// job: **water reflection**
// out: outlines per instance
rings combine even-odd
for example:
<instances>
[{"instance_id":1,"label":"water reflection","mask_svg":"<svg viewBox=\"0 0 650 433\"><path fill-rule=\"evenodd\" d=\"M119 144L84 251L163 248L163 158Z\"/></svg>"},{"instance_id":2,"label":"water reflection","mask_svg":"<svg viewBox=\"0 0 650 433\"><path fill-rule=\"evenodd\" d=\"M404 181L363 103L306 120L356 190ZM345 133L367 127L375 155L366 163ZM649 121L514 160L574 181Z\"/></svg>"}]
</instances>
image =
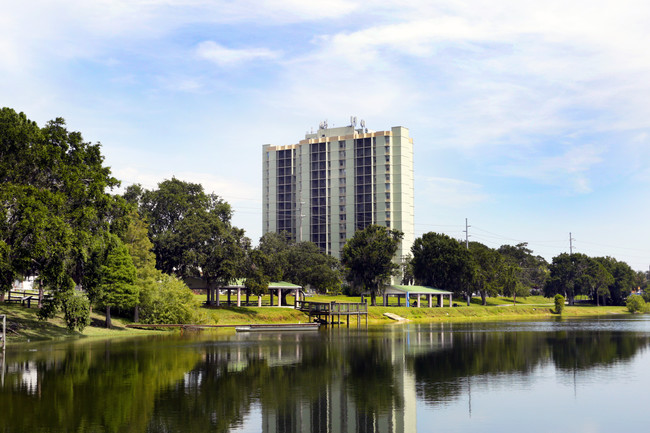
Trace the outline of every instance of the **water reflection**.
<instances>
[{"instance_id":1,"label":"water reflection","mask_svg":"<svg viewBox=\"0 0 650 433\"><path fill-rule=\"evenodd\" d=\"M40 347L36 352L8 353L0 397L0 431L223 432L235 429L270 432L415 432L420 420L456 401L467 401L467 413L471 415L471 394L487 390L493 382L519 389L534 388L536 373L551 368L563 375L586 372L599 368L619 367L635 358L650 343L647 321L594 322L467 325L414 325L365 331L331 330L317 333L228 335L202 334L180 337L130 340L122 343L73 344Z\"/></svg>"}]
</instances>

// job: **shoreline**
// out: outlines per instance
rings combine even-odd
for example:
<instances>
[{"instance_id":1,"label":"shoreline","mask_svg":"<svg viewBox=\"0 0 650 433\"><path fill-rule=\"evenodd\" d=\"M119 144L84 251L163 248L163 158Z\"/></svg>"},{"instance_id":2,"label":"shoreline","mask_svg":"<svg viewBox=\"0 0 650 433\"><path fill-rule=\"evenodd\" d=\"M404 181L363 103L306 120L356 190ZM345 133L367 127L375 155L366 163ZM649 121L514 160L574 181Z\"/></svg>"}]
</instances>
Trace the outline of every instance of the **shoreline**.
<instances>
[{"instance_id":1,"label":"shoreline","mask_svg":"<svg viewBox=\"0 0 650 433\"><path fill-rule=\"evenodd\" d=\"M504 320L511 321L537 319L593 317L612 315L630 315L625 306L594 306L588 305L566 306L562 315L553 314L551 304L505 304L482 306L473 304L469 306L423 308L385 306L368 307L368 324L373 326L403 323L464 323L498 321ZM39 342L56 342L95 339L107 339L153 335L183 331L156 328L152 329L140 329L128 327L132 322L122 318L113 318L114 328L107 329L99 325L103 322L103 316L94 313L92 319L93 324L81 332L68 333L61 318L39 321L36 317L36 309L4 304L0 308L0 314L7 314L8 327L7 346ZM205 324L229 326L251 324L306 323L309 319L307 315L298 311L284 307L226 307L215 309L202 309L205 314ZM403 317L405 321L394 321L383 314L387 312ZM233 332L226 327L209 332Z\"/></svg>"}]
</instances>

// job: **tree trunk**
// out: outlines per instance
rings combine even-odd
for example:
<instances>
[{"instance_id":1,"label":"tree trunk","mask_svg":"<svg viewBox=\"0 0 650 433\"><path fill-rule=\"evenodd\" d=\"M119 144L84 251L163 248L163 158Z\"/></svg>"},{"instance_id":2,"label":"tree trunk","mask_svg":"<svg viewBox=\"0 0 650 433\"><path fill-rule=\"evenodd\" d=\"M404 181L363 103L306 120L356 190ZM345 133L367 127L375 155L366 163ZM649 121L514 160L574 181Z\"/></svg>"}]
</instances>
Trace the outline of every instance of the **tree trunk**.
<instances>
[{"instance_id":1,"label":"tree trunk","mask_svg":"<svg viewBox=\"0 0 650 433\"><path fill-rule=\"evenodd\" d=\"M469 307L471 302L471 294L467 294L466 297L467 302L467 306Z\"/></svg>"},{"instance_id":2,"label":"tree trunk","mask_svg":"<svg viewBox=\"0 0 650 433\"><path fill-rule=\"evenodd\" d=\"M483 291L479 293L481 293L482 305L485 306L487 305L487 297L485 292Z\"/></svg>"},{"instance_id":3,"label":"tree trunk","mask_svg":"<svg viewBox=\"0 0 650 433\"><path fill-rule=\"evenodd\" d=\"M139 321L139 307L137 304L134 309L134 320L133 318L134 323L138 323Z\"/></svg>"},{"instance_id":4,"label":"tree trunk","mask_svg":"<svg viewBox=\"0 0 650 433\"><path fill-rule=\"evenodd\" d=\"M4 302L5 300L5 296L6 292L2 291L0 291L0 302Z\"/></svg>"},{"instance_id":5,"label":"tree trunk","mask_svg":"<svg viewBox=\"0 0 650 433\"><path fill-rule=\"evenodd\" d=\"M44 295L44 291L42 283L39 283L38 292L38 307L39 309L42 308L43 297Z\"/></svg>"},{"instance_id":6,"label":"tree trunk","mask_svg":"<svg viewBox=\"0 0 650 433\"><path fill-rule=\"evenodd\" d=\"M370 296L371 294L371 306L376 306L376 293L375 291L371 291Z\"/></svg>"},{"instance_id":7,"label":"tree trunk","mask_svg":"<svg viewBox=\"0 0 650 433\"><path fill-rule=\"evenodd\" d=\"M105 319L106 327L108 329L112 328L111 318L110 309L111 308L110 306L106 306L106 314L105 312L106 321Z\"/></svg>"},{"instance_id":8,"label":"tree trunk","mask_svg":"<svg viewBox=\"0 0 650 433\"><path fill-rule=\"evenodd\" d=\"M516 288L515 291L513 295L513 306L516 306Z\"/></svg>"}]
</instances>

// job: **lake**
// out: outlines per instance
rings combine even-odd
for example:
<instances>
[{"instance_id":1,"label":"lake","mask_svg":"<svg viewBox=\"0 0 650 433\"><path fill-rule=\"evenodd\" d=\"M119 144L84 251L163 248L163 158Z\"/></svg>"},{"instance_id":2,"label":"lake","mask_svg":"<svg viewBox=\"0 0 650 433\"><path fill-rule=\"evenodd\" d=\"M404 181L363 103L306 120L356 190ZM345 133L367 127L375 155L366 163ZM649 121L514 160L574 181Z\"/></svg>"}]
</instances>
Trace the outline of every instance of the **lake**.
<instances>
[{"instance_id":1,"label":"lake","mask_svg":"<svg viewBox=\"0 0 650 433\"><path fill-rule=\"evenodd\" d=\"M0 379L0 432L432 432L586 432L641 431L646 429L650 379L650 315L588 319L460 324L411 324L359 329L337 328L305 333L257 334L195 332L120 340L30 344L6 349Z\"/></svg>"}]
</instances>

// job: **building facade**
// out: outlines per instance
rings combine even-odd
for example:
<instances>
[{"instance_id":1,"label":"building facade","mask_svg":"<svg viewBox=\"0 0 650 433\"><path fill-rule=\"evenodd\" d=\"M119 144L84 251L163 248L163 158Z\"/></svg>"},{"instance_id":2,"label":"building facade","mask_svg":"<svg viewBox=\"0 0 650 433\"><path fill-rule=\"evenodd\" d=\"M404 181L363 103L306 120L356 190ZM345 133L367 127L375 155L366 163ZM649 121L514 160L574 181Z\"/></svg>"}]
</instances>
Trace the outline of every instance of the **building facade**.
<instances>
[{"instance_id":1,"label":"building facade","mask_svg":"<svg viewBox=\"0 0 650 433\"><path fill-rule=\"evenodd\" d=\"M317 132L305 134L305 139L296 144L276 146L268 144L263 146L263 232L288 232L295 241L313 241L324 251L338 258L344 244L355 232L371 224L376 224L400 230L405 235L397 255L398 259L408 253L414 240L414 206L413 141L407 128L397 126L385 131L369 131L362 122L362 127L358 129L354 124L344 127L328 128L327 123L322 123Z\"/></svg>"}]
</instances>

